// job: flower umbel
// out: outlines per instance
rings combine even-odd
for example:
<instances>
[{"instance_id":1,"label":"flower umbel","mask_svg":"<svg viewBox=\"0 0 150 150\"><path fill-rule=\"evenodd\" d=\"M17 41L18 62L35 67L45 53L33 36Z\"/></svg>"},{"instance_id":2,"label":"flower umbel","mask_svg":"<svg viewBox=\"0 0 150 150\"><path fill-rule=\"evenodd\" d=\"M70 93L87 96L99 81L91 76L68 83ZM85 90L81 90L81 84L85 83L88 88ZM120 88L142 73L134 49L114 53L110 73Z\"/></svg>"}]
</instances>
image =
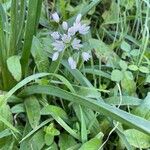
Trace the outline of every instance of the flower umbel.
<instances>
[{"instance_id":1,"label":"flower umbel","mask_svg":"<svg viewBox=\"0 0 150 150\"><path fill-rule=\"evenodd\" d=\"M51 36L53 39L54 40L52 44L54 52L52 56L52 61L56 61L58 59L59 55L62 51L68 51L67 53L69 57L68 60L68 64L70 65L71 69L76 69L77 63L75 58L73 57L76 55L81 54L81 59L82 57L83 61L87 61L89 60L91 56L89 52L82 52L83 44L83 43L81 40L83 35L85 35L89 32L90 26L85 25L87 24L83 24L81 23L82 15L80 14L78 14L76 18L74 23L70 27L69 24L65 21L63 21L61 25L61 29L62 30L51 33ZM58 23L60 22L60 18L58 14L55 12L52 16L53 20Z\"/></svg>"}]
</instances>

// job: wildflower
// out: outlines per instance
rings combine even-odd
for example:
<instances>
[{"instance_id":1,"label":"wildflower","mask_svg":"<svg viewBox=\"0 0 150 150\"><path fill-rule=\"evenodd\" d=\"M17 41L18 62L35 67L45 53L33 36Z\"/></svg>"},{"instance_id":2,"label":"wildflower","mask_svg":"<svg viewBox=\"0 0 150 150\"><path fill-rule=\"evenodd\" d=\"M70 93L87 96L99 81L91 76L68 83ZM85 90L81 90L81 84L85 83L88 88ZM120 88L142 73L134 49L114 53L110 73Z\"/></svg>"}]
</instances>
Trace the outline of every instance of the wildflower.
<instances>
[{"instance_id":1,"label":"wildflower","mask_svg":"<svg viewBox=\"0 0 150 150\"><path fill-rule=\"evenodd\" d=\"M70 43L71 39L70 35L63 34L62 37L62 41L67 44L68 43Z\"/></svg>"},{"instance_id":2,"label":"wildflower","mask_svg":"<svg viewBox=\"0 0 150 150\"><path fill-rule=\"evenodd\" d=\"M83 45L80 39L80 36L83 35L87 34L89 31L90 27L85 24L83 24L81 23L82 15L80 14L78 14L76 18L74 23L70 27L66 21L63 21L62 25L61 25L63 30L56 32L51 33L52 38L53 36L54 42L52 44L54 52L53 53L52 57L52 61L54 61L58 59L60 52L64 51L65 50L69 51L71 50L75 50L77 51L69 52L69 54L75 52L73 53L78 53L79 51L83 46ZM77 63L72 56L68 58L68 63L71 69L76 69L77 65ZM81 56L83 60L84 61L88 61L91 57L90 53L88 52L82 52L81 50ZM52 16L53 20L58 23L60 22L60 18L58 14L55 12ZM76 33L79 33L78 36ZM79 38L78 40L77 35Z\"/></svg>"},{"instance_id":3,"label":"wildflower","mask_svg":"<svg viewBox=\"0 0 150 150\"><path fill-rule=\"evenodd\" d=\"M79 50L83 45L79 43L82 41L76 38L72 41L72 43L71 44L73 48L74 49Z\"/></svg>"},{"instance_id":4,"label":"wildflower","mask_svg":"<svg viewBox=\"0 0 150 150\"><path fill-rule=\"evenodd\" d=\"M78 14L76 18L76 22L75 20L76 23L80 23L82 15L80 14Z\"/></svg>"},{"instance_id":5,"label":"wildflower","mask_svg":"<svg viewBox=\"0 0 150 150\"><path fill-rule=\"evenodd\" d=\"M68 35L73 36L75 35L76 31L74 27L73 26L69 28L68 31Z\"/></svg>"},{"instance_id":6,"label":"wildflower","mask_svg":"<svg viewBox=\"0 0 150 150\"><path fill-rule=\"evenodd\" d=\"M77 32L78 32L81 27L81 23L79 22L80 23L75 22L73 25L73 27L76 33Z\"/></svg>"},{"instance_id":7,"label":"wildflower","mask_svg":"<svg viewBox=\"0 0 150 150\"><path fill-rule=\"evenodd\" d=\"M91 55L87 52L82 52L82 57L84 61L88 61L91 57Z\"/></svg>"},{"instance_id":8,"label":"wildflower","mask_svg":"<svg viewBox=\"0 0 150 150\"><path fill-rule=\"evenodd\" d=\"M69 57L68 60L69 66L70 64L71 69L76 69L76 63L72 57Z\"/></svg>"},{"instance_id":9,"label":"wildflower","mask_svg":"<svg viewBox=\"0 0 150 150\"><path fill-rule=\"evenodd\" d=\"M55 22L59 23L60 19L58 14L56 13L58 12L56 12L52 14L52 17Z\"/></svg>"},{"instance_id":10,"label":"wildflower","mask_svg":"<svg viewBox=\"0 0 150 150\"><path fill-rule=\"evenodd\" d=\"M64 50L65 48L65 43L64 45L63 41L59 41L57 40L51 44L53 45L51 46L54 46L54 50L56 50L60 52Z\"/></svg>"},{"instance_id":11,"label":"wildflower","mask_svg":"<svg viewBox=\"0 0 150 150\"><path fill-rule=\"evenodd\" d=\"M52 61L54 61L58 59L59 53L60 52L55 52L52 57Z\"/></svg>"},{"instance_id":12,"label":"wildflower","mask_svg":"<svg viewBox=\"0 0 150 150\"><path fill-rule=\"evenodd\" d=\"M90 28L89 26L86 26L86 24L85 24L81 25L81 27L79 29L79 33L84 35L88 33Z\"/></svg>"},{"instance_id":13,"label":"wildflower","mask_svg":"<svg viewBox=\"0 0 150 150\"><path fill-rule=\"evenodd\" d=\"M64 21L62 24L62 26L64 30L68 30L68 23Z\"/></svg>"},{"instance_id":14,"label":"wildflower","mask_svg":"<svg viewBox=\"0 0 150 150\"><path fill-rule=\"evenodd\" d=\"M60 34L58 32L54 32L50 35L54 38L52 39L58 40L60 38Z\"/></svg>"}]
</instances>

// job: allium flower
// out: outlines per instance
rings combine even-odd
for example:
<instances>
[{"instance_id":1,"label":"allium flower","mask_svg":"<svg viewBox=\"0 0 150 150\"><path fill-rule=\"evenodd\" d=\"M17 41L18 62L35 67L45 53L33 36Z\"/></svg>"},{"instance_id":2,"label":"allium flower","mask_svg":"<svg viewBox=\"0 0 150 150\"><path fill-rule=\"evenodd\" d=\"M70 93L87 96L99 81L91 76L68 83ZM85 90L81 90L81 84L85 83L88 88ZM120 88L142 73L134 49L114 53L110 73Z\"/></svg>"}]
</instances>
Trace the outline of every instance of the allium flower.
<instances>
[{"instance_id":1,"label":"allium flower","mask_svg":"<svg viewBox=\"0 0 150 150\"><path fill-rule=\"evenodd\" d=\"M60 52L55 52L52 57L52 61L54 61L58 59L59 53Z\"/></svg>"},{"instance_id":2,"label":"allium flower","mask_svg":"<svg viewBox=\"0 0 150 150\"><path fill-rule=\"evenodd\" d=\"M60 52L64 50L65 48L65 44L61 41L56 40L56 41L52 43L52 46L54 46L54 50L56 50Z\"/></svg>"},{"instance_id":3,"label":"allium flower","mask_svg":"<svg viewBox=\"0 0 150 150\"><path fill-rule=\"evenodd\" d=\"M76 18L76 22L75 20L76 23L80 23L82 15L80 14L78 14Z\"/></svg>"},{"instance_id":4,"label":"allium flower","mask_svg":"<svg viewBox=\"0 0 150 150\"><path fill-rule=\"evenodd\" d=\"M71 44L73 48L74 49L79 50L82 46L83 48L83 45L79 43L82 41L76 38L72 41L72 43Z\"/></svg>"},{"instance_id":5,"label":"allium flower","mask_svg":"<svg viewBox=\"0 0 150 150\"><path fill-rule=\"evenodd\" d=\"M84 35L88 33L90 28L90 27L85 24L83 24L79 29L79 33Z\"/></svg>"},{"instance_id":6,"label":"allium flower","mask_svg":"<svg viewBox=\"0 0 150 150\"><path fill-rule=\"evenodd\" d=\"M58 40L60 38L60 34L58 32L54 32L50 35L54 38L52 39Z\"/></svg>"},{"instance_id":7,"label":"allium flower","mask_svg":"<svg viewBox=\"0 0 150 150\"><path fill-rule=\"evenodd\" d=\"M71 40L71 36L69 35L63 34L62 37L62 41L67 44L68 42L69 44Z\"/></svg>"},{"instance_id":8,"label":"allium flower","mask_svg":"<svg viewBox=\"0 0 150 150\"><path fill-rule=\"evenodd\" d=\"M91 55L87 52L82 52L82 57L84 61L88 61L91 57Z\"/></svg>"},{"instance_id":9,"label":"allium flower","mask_svg":"<svg viewBox=\"0 0 150 150\"><path fill-rule=\"evenodd\" d=\"M62 27L64 30L68 30L68 23L64 21L62 24Z\"/></svg>"},{"instance_id":10,"label":"allium flower","mask_svg":"<svg viewBox=\"0 0 150 150\"><path fill-rule=\"evenodd\" d=\"M73 24L73 29L74 27L75 32L78 32L81 27L81 23L74 22L76 23Z\"/></svg>"},{"instance_id":11,"label":"allium flower","mask_svg":"<svg viewBox=\"0 0 150 150\"><path fill-rule=\"evenodd\" d=\"M75 35L76 31L77 30L73 27L70 27L68 30L68 35L73 36Z\"/></svg>"},{"instance_id":12,"label":"allium flower","mask_svg":"<svg viewBox=\"0 0 150 150\"><path fill-rule=\"evenodd\" d=\"M57 32L54 32L50 35L52 36L54 41L52 44L54 52L53 53L52 57L52 61L56 61L58 59L59 55L62 51L66 50L70 53L68 54L74 55L74 53L82 54L81 55L81 56L84 61L88 61L91 57L90 53L88 52L82 52L82 49L83 45L80 39L81 39L81 36L87 34L89 31L90 27L85 24L82 24L81 21L82 15L80 14L78 14L74 23L70 26L68 25L71 25L66 22L67 21L63 21L62 25L61 25L63 30L61 30ZM76 69L77 65L77 63L72 56L68 58L68 63L71 68L72 69ZM52 16L53 20L58 23L60 22L60 18L58 14L55 12ZM81 52L79 51L80 49L81 51ZM79 34L76 34L77 33ZM74 51L75 50L77 51ZM72 52L69 52L70 51Z\"/></svg>"},{"instance_id":13,"label":"allium flower","mask_svg":"<svg viewBox=\"0 0 150 150\"><path fill-rule=\"evenodd\" d=\"M56 12L52 14L52 17L55 22L59 23L60 19L58 14L56 13L58 12Z\"/></svg>"},{"instance_id":14,"label":"allium flower","mask_svg":"<svg viewBox=\"0 0 150 150\"><path fill-rule=\"evenodd\" d=\"M76 69L76 63L72 57L69 57L68 60L69 66L70 64L71 69Z\"/></svg>"}]
</instances>

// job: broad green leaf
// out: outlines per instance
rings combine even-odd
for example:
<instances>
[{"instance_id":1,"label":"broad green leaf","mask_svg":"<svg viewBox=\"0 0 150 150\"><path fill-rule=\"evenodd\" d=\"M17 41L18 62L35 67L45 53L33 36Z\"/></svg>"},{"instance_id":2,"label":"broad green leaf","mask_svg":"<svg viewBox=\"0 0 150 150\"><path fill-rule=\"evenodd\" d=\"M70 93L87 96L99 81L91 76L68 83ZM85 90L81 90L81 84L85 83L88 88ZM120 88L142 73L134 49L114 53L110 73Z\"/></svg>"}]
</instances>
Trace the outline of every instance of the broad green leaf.
<instances>
[{"instance_id":1,"label":"broad green leaf","mask_svg":"<svg viewBox=\"0 0 150 150\"><path fill-rule=\"evenodd\" d=\"M24 102L25 107L27 114L28 119L30 124L33 129L38 126L40 119L40 105L36 97L32 96L27 98L26 98Z\"/></svg>"},{"instance_id":2,"label":"broad green leaf","mask_svg":"<svg viewBox=\"0 0 150 150\"><path fill-rule=\"evenodd\" d=\"M135 106L139 106L142 102L142 100L138 98L130 96L122 96L122 101L121 105L125 105L130 106L128 105ZM115 97L111 97L107 98L105 102L112 105L119 105L120 103L120 97L118 96L113 96Z\"/></svg>"},{"instance_id":3,"label":"broad green leaf","mask_svg":"<svg viewBox=\"0 0 150 150\"><path fill-rule=\"evenodd\" d=\"M8 69L16 81L20 81L20 80L22 76L21 66L20 61L20 57L18 56L13 56L7 59L7 65Z\"/></svg>"},{"instance_id":4,"label":"broad green leaf","mask_svg":"<svg viewBox=\"0 0 150 150\"><path fill-rule=\"evenodd\" d=\"M43 51L43 48L38 38L34 37L33 40L32 44L31 51L33 57L39 72L48 72L49 70L49 64L50 66L49 62L48 57L45 51Z\"/></svg>"},{"instance_id":5,"label":"broad green leaf","mask_svg":"<svg viewBox=\"0 0 150 150\"><path fill-rule=\"evenodd\" d=\"M16 114L17 113L21 113L25 112L25 108L23 103L19 103L21 104L18 104L14 106L11 108L11 112Z\"/></svg>"},{"instance_id":6,"label":"broad green leaf","mask_svg":"<svg viewBox=\"0 0 150 150\"><path fill-rule=\"evenodd\" d=\"M128 71L125 71L124 74L123 78L121 82L122 90L130 96L134 94L136 90L136 84L133 78L132 77L132 73Z\"/></svg>"},{"instance_id":7,"label":"broad green leaf","mask_svg":"<svg viewBox=\"0 0 150 150\"><path fill-rule=\"evenodd\" d=\"M148 135L141 132L137 130L133 129L129 129L129 130L124 131L124 133L129 143L133 146L137 148L141 148L139 149L144 148L145 149L150 148L150 136L148 136Z\"/></svg>"},{"instance_id":8,"label":"broad green leaf","mask_svg":"<svg viewBox=\"0 0 150 150\"><path fill-rule=\"evenodd\" d=\"M106 55L105 56L109 54L110 54L110 52L111 48L102 41L97 39L92 39L94 38L90 39L89 40L89 41L91 48L95 50L96 52L96 54L98 58L102 55Z\"/></svg>"},{"instance_id":9,"label":"broad green leaf","mask_svg":"<svg viewBox=\"0 0 150 150\"><path fill-rule=\"evenodd\" d=\"M117 70L113 70L111 74L111 80L114 81L118 82L122 80L123 78L123 73L119 70L115 69Z\"/></svg>"},{"instance_id":10,"label":"broad green leaf","mask_svg":"<svg viewBox=\"0 0 150 150\"><path fill-rule=\"evenodd\" d=\"M60 150L66 150L71 147L77 144L77 143L73 137L67 134L62 133L61 135L60 133L59 140L59 145L58 143ZM66 141L67 141L67 142L66 143Z\"/></svg>"},{"instance_id":11,"label":"broad green leaf","mask_svg":"<svg viewBox=\"0 0 150 150\"><path fill-rule=\"evenodd\" d=\"M30 150L32 148L34 150L41 150L43 147L45 143L44 138L44 133L43 129L40 129L40 130L36 132L33 136L28 139L24 141L20 144L20 150Z\"/></svg>"},{"instance_id":12,"label":"broad green leaf","mask_svg":"<svg viewBox=\"0 0 150 150\"><path fill-rule=\"evenodd\" d=\"M87 142L82 145L79 149L80 150L89 150L87 149L91 150L89 149L94 150L98 150L100 147L102 143L102 139L95 137L96 138L91 139Z\"/></svg>"},{"instance_id":13,"label":"broad green leaf","mask_svg":"<svg viewBox=\"0 0 150 150\"><path fill-rule=\"evenodd\" d=\"M41 115L51 115L54 116L52 115L58 116L64 119L68 119L66 112L60 107L52 105L47 105L49 106L45 106L41 111Z\"/></svg>"},{"instance_id":14,"label":"broad green leaf","mask_svg":"<svg viewBox=\"0 0 150 150\"><path fill-rule=\"evenodd\" d=\"M133 9L133 7L135 3L135 1L133 0L121 0L120 6L121 4L123 6L127 9Z\"/></svg>"},{"instance_id":15,"label":"broad green leaf","mask_svg":"<svg viewBox=\"0 0 150 150\"><path fill-rule=\"evenodd\" d=\"M119 21L118 17L119 19L119 9L118 4L112 1L111 5L110 10L107 11L107 9L102 15L102 16L104 20L104 24L112 24L120 22Z\"/></svg>"},{"instance_id":16,"label":"broad green leaf","mask_svg":"<svg viewBox=\"0 0 150 150\"><path fill-rule=\"evenodd\" d=\"M132 55L134 57L139 56L140 52L140 50L138 49L133 49L132 51L131 49L130 55Z\"/></svg>"},{"instance_id":17,"label":"broad green leaf","mask_svg":"<svg viewBox=\"0 0 150 150\"><path fill-rule=\"evenodd\" d=\"M92 99L83 97L66 91L54 86L48 85L50 86L46 86L34 85L24 89L19 95L19 96L23 97L28 95L37 94L46 94L56 96L61 98L65 100L71 101L87 107L101 113L114 119L129 126L129 127L137 129L145 133L150 134L150 122L142 118L128 113L115 107L113 107L101 101L96 101Z\"/></svg>"},{"instance_id":18,"label":"broad green leaf","mask_svg":"<svg viewBox=\"0 0 150 150\"><path fill-rule=\"evenodd\" d=\"M13 131L17 133L21 133L13 126L13 118L9 105L6 104L2 97L0 97L0 132L6 129L7 128L9 128Z\"/></svg>"},{"instance_id":19,"label":"broad green leaf","mask_svg":"<svg viewBox=\"0 0 150 150\"><path fill-rule=\"evenodd\" d=\"M148 93L146 97L141 104L142 105L139 105L135 110L134 108L133 113L148 120L150 121L150 93Z\"/></svg>"},{"instance_id":20,"label":"broad green leaf","mask_svg":"<svg viewBox=\"0 0 150 150\"><path fill-rule=\"evenodd\" d=\"M50 134L45 134L44 138L45 142L46 145L49 146L54 142L54 136Z\"/></svg>"},{"instance_id":21,"label":"broad green leaf","mask_svg":"<svg viewBox=\"0 0 150 150\"><path fill-rule=\"evenodd\" d=\"M110 79L111 78L109 74L104 72L104 71L99 70L95 69L90 69L86 68L82 70L84 71L83 72L96 75L106 78Z\"/></svg>"},{"instance_id":22,"label":"broad green leaf","mask_svg":"<svg viewBox=\"0 0 150 150\"><path fill-rule=\"evenodd\" d=\"M129 65L128 68L133 71L137 71L138 69L139 68L135 65Z\"/></svg>"},{"instance_id":23,"label":"broad green leaf","mask_svg":"<svg viewBox=\"0 0 150 150\"><path fill-rule=\"evenodd\" d=\"M94 88L90 87L78 86L74 86L74 88L76 92L77 93L82 96L93 98L101 98L101 92L100 94L99 89Z\"/></svg>"},{"instance_id":24,"label":"broad green leaf","mask_svg":"<svg viewBox=\"0 0 150 150\"><path fill-rule=\"evenodd\" d=\"M131 46L125 41L123 41L121 45L121 49L126 52L132 51L131 50Z\"/></svg>"},{"instance_id":25,"label":"broad green leaf","mask_svg":"<svg viewBox=\"0 0 150 150\"><path fill-rule=\"evenodd\" d=\"M125 71L127 68L127 63L125 61L121 60L120 60L119 64L121 68L121 69Z\"/></svg>"},{"instance_id":26,"label":"broad green leaf","mask_svg":"<svg viewBox=\"0 0 150 150\"><path fill-rule=\"evenodd\" d=\"M141 66L140 65L139 70L140 72L148 74L150 72L148 68L149 67Z\"/></svg>"},{"instance_id":27,"label":"broad green leaf","mask_svg":"<svg viewBox=\"0 0 150 150\"><path fill-rule=\"evenodd\" d=\"M40 130L34 134L32 138L31 138L29 142L31 148L32 146L33 150L35 149L36 150L41 150L43 148L44 144L44 132L42 128L41 130Z\"/></svg>"},{"instance_id":28,"label":"broad green leaf","mask_svg":"<svg viewBox=\"0 0 150 150\"><path fill-rule=\"evenodd\" d=\"M148 83L150 83L150 75L148 75L145 82Z\"/></svg>"},{"instance_id":29,"label":"broad green leaf","mask_svg":"<svg viewBox=\"0 0 150 150\"><path fill-rule=\"evenodd\" d=\"M51 125L50 123L48 127L47 125L44 129L44 131L47 133L45 134L49 134L53 136L56 136L60 134L59 130L58 130L55 128L53 123L51 123Z\"/></svg>"},{"instance_id":30,"label":"broad green leaf","mask_svg":"<svg viewBox=\"0 0 150 150\"><path fill-rule=\"evenodd\" d=\"M54 137L59 135L60 134L59 130L58 130L55 128L53 123L49 124L51 125L45 127L44 130L46 132L45 137L44 135L46 145L51 145L54 141Z\"/></svg>"},{"instance_id":31,"label":"broad green leaf","mask_svg":"<svg viewBox=\"0 0 150 150\"><path fill-rule=\"evenodd\" d=\"M11 129L6 129L0 132L0 139L11 135L12 134L10 130Z\"/></svg>"}]
</instances>

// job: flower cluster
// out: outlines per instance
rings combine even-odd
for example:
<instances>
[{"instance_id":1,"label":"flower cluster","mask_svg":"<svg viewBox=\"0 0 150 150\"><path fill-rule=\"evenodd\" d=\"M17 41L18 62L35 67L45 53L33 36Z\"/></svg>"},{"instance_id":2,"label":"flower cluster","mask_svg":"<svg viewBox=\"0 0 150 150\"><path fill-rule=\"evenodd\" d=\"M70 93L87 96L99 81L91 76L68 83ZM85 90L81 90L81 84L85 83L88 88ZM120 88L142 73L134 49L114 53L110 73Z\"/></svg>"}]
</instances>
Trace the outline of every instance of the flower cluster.
<instances>
[{"instance_id":1,"label":"flower cluster","mask_svg":"<svg viewBox=\"0 0 150 150\"><path fill-rule=\"evenodd\" d=\"M81 54L83 61L88 61L91 56L89 52L81 51L80 50L82 49L83 45L81 42L81 41L78 37L77 39L77 35L86 35L89 31L90 27L85 24L82 24L81 21L82 15L80 14L78 14L75 21L71 27L70 28L68 24L65 20L61 25L63 30L63 33L58 32L58 31L51 33L51 35L54 40L54 42L52 44L54 52L52 56L52 61L56 61L58 58L60 53L66 49L72 49L76 51L74 52L81 52ZM70 64L71 69L75 69L77 65L77 64L73 56L69 56L68 60L69 66ZM55 12L56 13L52 14L52 17L55 22L59 24L60 23L60 19L59 15Z\"/></svg>"}]
</instances>

